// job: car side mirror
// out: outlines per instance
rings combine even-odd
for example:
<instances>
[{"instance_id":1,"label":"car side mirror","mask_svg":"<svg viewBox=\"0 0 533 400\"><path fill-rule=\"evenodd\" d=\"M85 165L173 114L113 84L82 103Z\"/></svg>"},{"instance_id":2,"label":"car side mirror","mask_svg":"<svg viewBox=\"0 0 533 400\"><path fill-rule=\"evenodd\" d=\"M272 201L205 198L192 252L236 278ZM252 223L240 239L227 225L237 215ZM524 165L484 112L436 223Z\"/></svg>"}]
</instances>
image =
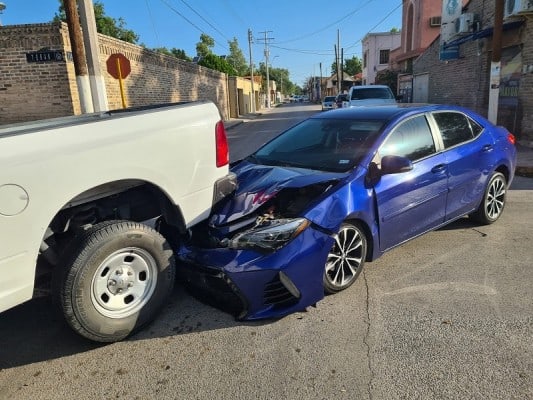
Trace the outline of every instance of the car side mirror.
<instances>
[{"instance_id":1,"label":"car side mirror","mask_svg":"<svg viewBox=\"0 0 533 400\"><path fill-rule=\"evenodd\" d=\"M413 169L413 164L408 158L400 156L388 155L381 158L381 175L390 174L395 174L400 173L407 172Z\"/></svg>"}]
</instances>

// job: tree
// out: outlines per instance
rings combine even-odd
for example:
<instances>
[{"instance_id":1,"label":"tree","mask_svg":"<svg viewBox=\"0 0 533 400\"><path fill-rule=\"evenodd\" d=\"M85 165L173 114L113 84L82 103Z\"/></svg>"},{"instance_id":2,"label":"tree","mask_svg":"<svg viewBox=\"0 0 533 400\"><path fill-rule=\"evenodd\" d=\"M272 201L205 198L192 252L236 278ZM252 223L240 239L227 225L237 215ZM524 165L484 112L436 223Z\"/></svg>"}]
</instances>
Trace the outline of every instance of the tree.
<instances>
[{"instance_id":1,"label":"tree","mask_svg":"<svg viewBox=\"0 0 533 400\"><path fill-rule=\"evenodd\" d=\"M235 69L237 76L243 76L248 74L249 68L243 53L239 47L237 39L234 37L232 41L228 41L230 52L226 59L229 63Z\"/></svg>"},{"instance_id":2,"label":"tree","mask_svg":"<svg viewBox=\"0 0 533 400\"><path fill-rule=\"evenodd\" d=\"M354 55L351 59L347 59L345 60L344 71L350 75L351 76L353 76L361 72L362 72L362 64L361 59Z\"/></svg>"},{"instance_id":3,"label":"tree","mask_svg":"<svg viewBox=\"0 0 533 400\"><path fill-rule=\"evenodd\" d=\"M201 57L205 57L208 55L213 54L212 49L214 47L215 43L214 39L208 35L203 33L200 36L200 41L196 45L197 56Z\"/></svg>"},{"instance_id":4,"label":"tree","mask_svg":"<svg viewBox=\"0 0 533 400\"><path fill-rule=\"evenodd\" d=\"M351 76L353 76L361 72L362 72L362 64L361 59L354 55L351 59L346 59L344 60L344 64L342 70ZM337 65L336 61L334 61L331 66L331 70L335 74L337 71Z\"/></svg>"},{"instance_id":5,"label":"tree","mask_svg":"<svg viewBox=\"0 0 533 400\"><path fill-rule=\"evenodd\" d=\"M96 22L97 32L109 36L131 43L137 43L140 37L133 31L126 28L126 24L123 18L115 19L106 15L105 12L103 3L100 1L95 1L93 6L94 8L94 13ZM66 22L66 16L63 1L59 0L60 3L58 13L56 13L53 20L54 22L61 21Z\"/></svg>"},{"instance_id":6,"label":"tree","mask_svg":"<svg viewBox=\"0 0 533 400\"><path fill-rule=\"evenodd\" d=\"M150 50L155 51L166 55L175 57L182 60L188 61L192 61L192 58L188 56L187 55L184 50L175 48L169 49L165 47L160 47L158 48L154 48Z\"/></svg>"},{"instance_id":7,"label":"tree","mask_svg":"<svg viewBox=\"0 0 533 400\"><path fill-rule=\"evenodd\" d=\"M225 73L229 75L236 75L234 68L224 59L212 53L210 53L203 56L197 64L214 70L216 70Z\"/></svg>"}]
</instances>

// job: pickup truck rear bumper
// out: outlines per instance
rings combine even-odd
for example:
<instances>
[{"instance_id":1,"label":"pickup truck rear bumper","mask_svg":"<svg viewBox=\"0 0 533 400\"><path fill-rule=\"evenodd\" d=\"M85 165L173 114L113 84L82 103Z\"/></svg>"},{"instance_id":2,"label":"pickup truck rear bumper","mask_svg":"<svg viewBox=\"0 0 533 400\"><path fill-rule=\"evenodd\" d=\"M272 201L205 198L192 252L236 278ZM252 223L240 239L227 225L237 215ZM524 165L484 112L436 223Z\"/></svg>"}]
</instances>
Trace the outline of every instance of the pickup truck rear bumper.
<instances>
[{"instance_id":1,"label":"pickup truck rear bumper","mask_svg":"<svg viewBox=\"0 0 533 400\"><path fill-rule=\"evenodd\" d=\"M224 177L217 180L214 185L213 200L213 204L215 204L226 196L234 191L237 187L237 182L236 175L231 172Z\"/></svg>"}]
</instances>

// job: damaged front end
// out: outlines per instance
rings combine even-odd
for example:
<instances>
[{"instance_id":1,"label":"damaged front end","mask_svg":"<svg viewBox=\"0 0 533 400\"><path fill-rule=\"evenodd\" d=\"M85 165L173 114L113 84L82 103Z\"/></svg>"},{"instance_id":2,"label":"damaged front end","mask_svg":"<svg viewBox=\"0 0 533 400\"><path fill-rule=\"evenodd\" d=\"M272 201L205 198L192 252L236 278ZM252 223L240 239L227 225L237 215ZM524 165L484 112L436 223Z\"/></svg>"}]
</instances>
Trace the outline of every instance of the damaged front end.
<instances>
[{"instance_id":1,"label":"damaged front end","mask_svg":"<svg viewBox=\"0 0 533 400\"><path fill-rule=\"evenodd\" d=\"M323 298L323 274L326 257L333 241L331 233L304 217L307 211L335 189L345 175L336 173L319 173L307 170L264 166L243 162L236 171L239 181L239 187L234 195L223 201L217 208L209 220L193 228L190 243L182 247L180 255L185 264L181 272L188 284L217 305L234 314L238 319L253 319L283 316L292 312L302 310Z\"/></svg>"}]
</instances>

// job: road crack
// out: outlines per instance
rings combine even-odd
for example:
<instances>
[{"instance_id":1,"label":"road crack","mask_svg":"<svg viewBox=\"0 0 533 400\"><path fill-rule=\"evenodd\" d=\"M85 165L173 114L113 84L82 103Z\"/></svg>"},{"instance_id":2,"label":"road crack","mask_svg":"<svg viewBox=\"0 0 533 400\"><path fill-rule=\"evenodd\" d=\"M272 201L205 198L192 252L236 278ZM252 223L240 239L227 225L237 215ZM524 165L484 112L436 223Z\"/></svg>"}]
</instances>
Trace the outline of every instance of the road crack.
<instances>
[{"instance_id":1,"label":"road crack","mask_svg":"<svg viewBox=\"0 0 533 400\"><path fill-rule=\"evenodd\" d=\"M366 330L365 334L363 338L363 342L366 347L367 353L367 363L370 375L367 391L368 391L368 396L370 400L372 399L372 386L374 378L374 373L372 368L370 350L370 346L368 342L369 341L371 321L370 322L369 301L369 288L367 279L365 271L363 269L362 273L366 292L365 300L366 316Z\"/></svg>"}]
</instances>

